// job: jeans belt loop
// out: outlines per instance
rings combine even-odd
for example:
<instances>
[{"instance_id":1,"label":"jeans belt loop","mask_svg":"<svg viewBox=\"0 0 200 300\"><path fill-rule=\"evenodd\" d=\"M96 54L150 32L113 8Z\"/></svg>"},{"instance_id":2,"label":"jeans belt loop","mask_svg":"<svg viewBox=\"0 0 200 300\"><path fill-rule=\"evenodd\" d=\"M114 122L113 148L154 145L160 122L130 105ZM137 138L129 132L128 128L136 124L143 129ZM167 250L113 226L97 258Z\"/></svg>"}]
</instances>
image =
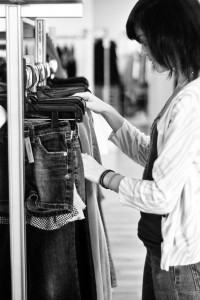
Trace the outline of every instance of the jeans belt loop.
<instances>
[{"instance_id":1,"label":"jeans belt loop","mask_svg":"<svg viewBox=\"0 0 200 300\"><path fill-rule=\"evenodd\" d=\"M35 139L35 132L34 125L30 125L30 137L33 142Z\"/></svg>"},{"instance_id":2,"label":"jeans belt loop","mask_svg":"<svg viewBox=\"0 0 200 300\"><path fill-rule=\"evenodd\" d=\"M71 141L72 140L71 133L72 132L70 128L70 134L67 130L65 133L65 140L67 141Z\"/></svg>"}]
</instances>

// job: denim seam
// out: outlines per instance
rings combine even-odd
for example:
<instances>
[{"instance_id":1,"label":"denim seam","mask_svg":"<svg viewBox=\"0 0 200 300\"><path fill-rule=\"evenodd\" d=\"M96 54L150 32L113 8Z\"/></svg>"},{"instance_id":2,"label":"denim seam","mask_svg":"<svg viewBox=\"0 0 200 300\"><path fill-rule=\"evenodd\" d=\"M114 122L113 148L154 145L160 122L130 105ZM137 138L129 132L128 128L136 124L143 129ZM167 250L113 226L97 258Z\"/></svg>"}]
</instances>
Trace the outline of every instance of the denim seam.
<instances>
[{"instance_id":1,"label":"denim seam","mask_svg":"<svg viewBox=\"0 0 200 300\"><path fill-rule=\"evenodd\" d=\"M198 271L196 269L195 264L191 264L193 265L190 265L192 274L194 279L194 283L197 291L200 291L200 275Z\"/></svg>"},{"instance_id":2,"label":"denim seam","mask_svg":"<svg viewBox=\"0 0 200 300\"><path fill-rule=\"evenodd\" d=\"M39 136L37 136L35 140L35 142L41 151L42 151L46 154L54 156L59 156L61 159L64 155L64 157L68 155L68 153L69 149L66 149L66 151L62 151L52 152L47 151L45 147L43 146ZM64 153L67 153L65 156Z\"/></svg>"},{"instance_id":3,"label":"denim seam","mask_svg":"<svg viewBox=\"0 0 200 300\"><path fill-rule=\"evenodd\" d=\"M36 207L41 208L52 208L57 209L55 208L60 209L60 208L64 209L73 209L73 205L71 205L67 203L51 203L45 202L45 203L37 201L35 201Z\"/></svg>"}]
</instances>

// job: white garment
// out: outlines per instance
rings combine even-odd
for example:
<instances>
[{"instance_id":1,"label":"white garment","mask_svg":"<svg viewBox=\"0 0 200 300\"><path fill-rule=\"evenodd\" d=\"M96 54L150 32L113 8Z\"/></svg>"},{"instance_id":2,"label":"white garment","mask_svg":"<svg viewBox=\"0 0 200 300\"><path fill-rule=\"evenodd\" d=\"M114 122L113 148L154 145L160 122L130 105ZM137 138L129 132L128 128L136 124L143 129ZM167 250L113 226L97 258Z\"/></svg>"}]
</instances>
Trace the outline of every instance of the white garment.
<instances>
[{"instance_id":1,"label":"white garment","mask_svg":"<svg viewBox=\"0 0 200 300\"><path fill-rule=\"evenodd\" d=\"M175 96L168 108L162 117L158 122L158 138L157 142L158 156L154 164L152 172L153 177L153 181L134 179L125 177L121 182L119 188L119 197L122 204L131 206L143 212L163 215L168 214L168 218L162 218L162 222L161 226L163 241L161 247L161 268L165 270L169 270L169 266L194 264L200 261L200 79L198 78L189 84ZM143 166L145 165L148 151L149 137L142 133L125 120L122 126L116 133L112 133L109 139L133 160Z\"/></svg>"},{"instance_id":2,"label":"white garment","mask_svg":"<svg viewBox=\"0 0 200 300\"><path fill-rule=\"evenodd\" d=\"M5 109L1 106L0 107L0 129L6 121L6 113Z\"/></svg>"}]
</instances>

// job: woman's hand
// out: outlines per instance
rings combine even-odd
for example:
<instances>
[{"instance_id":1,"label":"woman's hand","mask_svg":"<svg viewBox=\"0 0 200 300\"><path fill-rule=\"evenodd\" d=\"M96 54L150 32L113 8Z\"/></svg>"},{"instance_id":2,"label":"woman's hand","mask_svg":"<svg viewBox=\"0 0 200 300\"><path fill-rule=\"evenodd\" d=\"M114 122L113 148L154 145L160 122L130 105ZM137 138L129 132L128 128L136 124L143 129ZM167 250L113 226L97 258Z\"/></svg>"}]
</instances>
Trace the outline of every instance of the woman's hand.
<instances>
[{"instance_id":1,"label":"woman's hand","mask_svg":"<svg viewBox=\"0 0 200 300\"><path fill-rule=\"evenodd\" d=\"M82 98L86 101L86 105L89 109L98 114L101 114L113 130L115 132L122 126L124 119L112 106L105 102L100 99L91 93L89 92L81 92L83 93L78 93L74 94L74 96L78 96Z\"/></svg>"},{"instance_id":2,"label":"woman's hand","mask_svg":"<svg viewBox=\"0 0 200 300\"><path fill-rule=\"evenodd\" d=\"M95 183L99 183L99 180L101 175L106 169L101 165L91 156L87 154L82 154L83 163L84 167L84 170L85 178Z\"/></svg>"},{"instance_id":3,"label":"woman's hand","mask_svg":"<svg viewBox=\"0 0 200 300\"><path fill-rule=\"evenodd\" d=\"M110 109L110 105L100 99L93 94L89 92L84 92L80 93L77 93L72 96L77 96L82 98L86 101L86 105L89 109L98 114L102 114L109 110Z\"/></svg>"}]
</instances>

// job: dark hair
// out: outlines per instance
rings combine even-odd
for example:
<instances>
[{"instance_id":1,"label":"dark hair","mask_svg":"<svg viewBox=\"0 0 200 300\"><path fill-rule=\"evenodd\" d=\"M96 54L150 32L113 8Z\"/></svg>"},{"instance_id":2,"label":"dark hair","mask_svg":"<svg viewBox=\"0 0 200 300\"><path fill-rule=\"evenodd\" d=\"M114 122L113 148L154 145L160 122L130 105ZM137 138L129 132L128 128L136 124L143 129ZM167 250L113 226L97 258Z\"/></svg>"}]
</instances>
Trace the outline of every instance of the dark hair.
<instances>
[{"instance_id":1,"label":"dark hair","mask_svg":"<svg viewBox=\"0 0 200 300\"><path fill-rule=\"evenodd\" d=\"M126 30L128 38L139 42L136 32L137 28L141 29L147 39L147 43L152 55L159 64L170 70L170 75L172 75L173 69L181 68L182 73L188 77L192 70L195 76L196 77L200 69L200 3L196 0L139 0L133 8L128 18L126 25Z\"/></svg>"}]
</instances>

